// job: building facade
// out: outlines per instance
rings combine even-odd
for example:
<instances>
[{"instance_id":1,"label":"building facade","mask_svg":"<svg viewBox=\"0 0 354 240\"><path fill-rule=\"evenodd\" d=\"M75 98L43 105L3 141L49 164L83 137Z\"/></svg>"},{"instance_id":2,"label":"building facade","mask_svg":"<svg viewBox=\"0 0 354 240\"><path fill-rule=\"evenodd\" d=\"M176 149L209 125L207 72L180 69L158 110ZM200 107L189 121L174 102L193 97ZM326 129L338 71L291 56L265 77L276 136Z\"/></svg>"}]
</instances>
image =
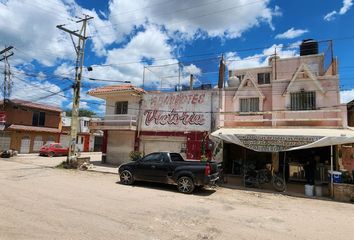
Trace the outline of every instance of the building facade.
<instances>
[{"instance_id":1,"label":"building facade","mask_svg":"<svg viewBox=\"0 0 354 240\"><path fill-rule=\"evenodd\" d=\"M129 85L121 85L119 86L112 86L91 90L89 94L106 100L106 113L103 120L95 121L91 121L90 129L99 129L104 131L104 138L103 145L107 147L105 153L107 163L119 164L130 160L129 155L131 151L140 151L144 155L157 151L169 151L178 152L188 159L192 159L211 158L211 143L209 139L209 135L215 125L215 118L214 114L218 108L218 99L215 91L197 90L177 92L146 92L142 89Z\"/></svg>"},{"instance_id":2,"label":"building facade","mask_svg":"<svg viewBox=\"0 0 354 240\"><path fill-rule=\"evenodd\" d=\"M224 89L221 97L223 105L220 110L219 129L211 135L223 145L217 156L223 160L226 172L233 176L239 176L239 184L241 184L245 172L250 169L264 169L268 166L272 166L275 171L280 173L289 182L315 184L324 184L329 182L328 170L345 170L342 163L341 144L354 141L354 132L347 128L347 107L340 103L339 79L336 59L332 58L328 61L328 56L315 50L307 52L297 57L285 58L274 57L269 58L268 66L255 68L229 70L228 87ZM307 48L307 43L303 42L301 48ZM315 42L311 42L311 47L317 46ZM305 52L300 48L300 53Z\"/></svg>"},{"instance_id":3,"label":"building facade","mask_svg":"<svg viewBox=\"0 0 354 240\"><path fill-rule=\"evenodd\" d=\"M84 152L101 151L101 147L96 145L101 142L102 142L101 138L103 138L103 132L99 130L90 130L89 125L91 121L96 121L100 118L82 117L78 117L78 129L77 133L76 146L80 152ZM60 142L64 147L69 147L70 142L71 117L62 116L62 130L60 136Z\"/></svg>"},{"instance_id":4,"label":"building facade","mask_svg":"<svg viewBox=\"0 0 354 240\"><path fill-rule=\"evenodd\" d=\"M0 107L4 109L3 129L0 133L0 142L2 151L10 149L18 151L20 153L27 153L38 152L41 146L48 142L58 142L59 140L61 129L61 110L60 108L48 105L34 103L17 99L5 100L5 108L2 101Z\"/></svg>"}]
</instances>

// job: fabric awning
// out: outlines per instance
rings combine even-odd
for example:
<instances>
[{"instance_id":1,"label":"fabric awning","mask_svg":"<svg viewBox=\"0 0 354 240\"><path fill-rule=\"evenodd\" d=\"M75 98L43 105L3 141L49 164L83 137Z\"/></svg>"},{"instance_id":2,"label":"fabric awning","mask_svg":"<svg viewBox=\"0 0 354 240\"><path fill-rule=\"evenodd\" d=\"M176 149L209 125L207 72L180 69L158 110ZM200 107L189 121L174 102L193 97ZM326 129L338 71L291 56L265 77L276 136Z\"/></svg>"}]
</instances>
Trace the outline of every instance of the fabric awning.
<instances>
[{"instance_id":1,"label":"fabric awning","mask_svg":"<svg viewBox=\"0 0 354 240\"><path fill-rule=\"evenodd\" d=\"M232 143L242 146L255 151L264 152L274 152L289 151L303 149L336 145L354 143L354 130L350 128L346 129L318 129L314 128L310 129L302 128L288 128L284 129L276 128L259 128L255 129L245 128L221 128L211 134L212 138L220 139Z\"/></svg>"}]
</instances>

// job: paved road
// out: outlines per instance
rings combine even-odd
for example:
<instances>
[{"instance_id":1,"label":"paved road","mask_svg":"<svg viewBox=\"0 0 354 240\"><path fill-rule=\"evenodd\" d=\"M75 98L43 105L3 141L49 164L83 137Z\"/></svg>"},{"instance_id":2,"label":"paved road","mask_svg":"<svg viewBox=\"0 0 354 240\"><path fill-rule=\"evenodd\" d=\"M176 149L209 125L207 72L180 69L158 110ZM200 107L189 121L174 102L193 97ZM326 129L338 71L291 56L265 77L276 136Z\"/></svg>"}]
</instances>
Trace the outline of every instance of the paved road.
<instances>
[{"instance_id":1,"label":"paved road","mask_svg":"<svg viewBox=\"0 0 354 240\"><path fill-rule=\"evenodd\" d=\"M34 158L0 159L0 239L157 239L298 239L351 239L354 234L354 205L334 202L290 197L276 194L260 193L229 189L201 190L192 196L178 193L173 186L140 183L132 187L118 184L116 175L99 173L57 169L51 168L42 163L51 159L38 159Z\"/></svg>"}]
</instances>

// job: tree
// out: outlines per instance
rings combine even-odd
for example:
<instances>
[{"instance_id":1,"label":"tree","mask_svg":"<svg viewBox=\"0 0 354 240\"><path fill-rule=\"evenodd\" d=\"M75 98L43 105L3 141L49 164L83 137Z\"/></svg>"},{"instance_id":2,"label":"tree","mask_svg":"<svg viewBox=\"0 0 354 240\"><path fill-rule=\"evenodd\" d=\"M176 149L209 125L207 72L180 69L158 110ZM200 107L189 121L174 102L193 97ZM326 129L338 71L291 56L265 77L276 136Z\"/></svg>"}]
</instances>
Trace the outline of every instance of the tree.
<instances>
[{"instance_id":1,"label":"tree","mask_svg":"<svg viewBox=\"0 0 354 240\"><path fill-rule=\"evenodd\" d=\"M84 109L79 109L79 117L90 117L98 115L94 112L90 110ZM66 112L66 116L71 117L72 110L70 109L69 111L69 109L64 112Z\"/></svg>"}]
</instances>

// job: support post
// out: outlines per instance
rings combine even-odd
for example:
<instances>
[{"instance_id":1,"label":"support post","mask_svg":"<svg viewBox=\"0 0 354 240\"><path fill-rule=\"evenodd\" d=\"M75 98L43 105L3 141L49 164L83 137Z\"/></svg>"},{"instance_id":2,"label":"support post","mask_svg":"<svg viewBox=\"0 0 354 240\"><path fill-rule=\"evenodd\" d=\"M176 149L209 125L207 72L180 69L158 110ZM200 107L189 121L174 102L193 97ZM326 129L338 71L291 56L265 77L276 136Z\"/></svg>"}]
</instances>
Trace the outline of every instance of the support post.
<instances>
[{"instance_id":1,"label":"support post","mask_svg":"<svg viewBox=\"0 0 354 240\"><path fill-rule=\"evenodd\" d=\"M331 145L331 151L330 155L331 153L330 159L331 167L330 165L331 172L330 176L331 192L331 196L333 199L334 195L334 190L333 175L333 170L334 172L333 167L333 145Z\"/></svg>"}]
</instances>

